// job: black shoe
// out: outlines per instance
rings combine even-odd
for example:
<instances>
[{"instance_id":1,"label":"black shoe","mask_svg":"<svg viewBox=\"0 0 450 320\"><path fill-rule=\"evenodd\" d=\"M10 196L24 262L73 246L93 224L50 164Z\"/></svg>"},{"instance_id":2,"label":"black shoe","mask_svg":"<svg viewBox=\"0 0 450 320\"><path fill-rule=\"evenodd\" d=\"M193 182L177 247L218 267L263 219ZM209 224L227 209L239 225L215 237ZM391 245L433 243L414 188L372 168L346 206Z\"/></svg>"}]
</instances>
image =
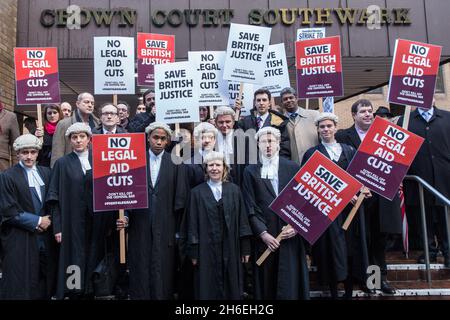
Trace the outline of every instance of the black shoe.
<instances>
[{"instance_id":1,"label":"black shoe","mask_svg":"<svg viewBox=\"0 0 450 320\"><path fill-rule=\"evenodd\" d=\"M363 292L367 294L372 295L376 294L376 290L374 289L370 289L365 285L361 285L360 288Z\"/></svg>"},{"instance_id":2,"label":"black shoe","mask_svg":"<svg viewBox=\"0 0 450 320\"><path fill-rule=\"evenodd\" d=\"M450 257L449 255L445 255L447 256L444 256L444 267L446 268L450 268Z\"/></svg>"},{"instance_id":3,"label":"black shoe","mask_svg":"<svg viewBox=\"0 0 450 320\"><path fill-rule=\"evenodd\" d=\"M429 254L430 262L431 263L436 263L437 261L437 254ZM421 264L425 264L425 256L424 254L420 256L419 257L417 261L417 263Z\"/></svg>"},{"instance_id":4,"label":"black shoe","mask_svg":"<svg viewBox=\"0 0 450 320\"><path fill-rule=\"evenodd\" d=\"M396 290L385 280L384 279L381 283L381 287L380 288L383 293L388 294L395 294L396 292Z\"/></svg>"}]
</instances>

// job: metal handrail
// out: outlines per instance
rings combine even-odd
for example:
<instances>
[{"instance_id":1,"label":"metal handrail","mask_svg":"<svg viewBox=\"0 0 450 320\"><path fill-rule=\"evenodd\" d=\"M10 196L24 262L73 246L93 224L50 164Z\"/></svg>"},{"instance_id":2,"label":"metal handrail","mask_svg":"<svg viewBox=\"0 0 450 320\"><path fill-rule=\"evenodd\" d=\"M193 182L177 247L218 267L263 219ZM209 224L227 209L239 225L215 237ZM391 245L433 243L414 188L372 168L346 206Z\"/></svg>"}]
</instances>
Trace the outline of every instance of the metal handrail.
<instances>
[{"instance_id":1,"label":"metal handrail","mask_svg":"<svg viewBox=\"0 0 450 320\"><path fill-rule=\"evenodd\" d=\"M422 229L423 243L425 256L426 272L427 283L431 286L431 273L429 252L428 243L428 239L426 219L424 198L423 187L424 187L437 198L444 203L445 207L445 220L447 228L447 240L450 244L450 220L448 216L448 207L450 207L450 200L443 195L422 178L418 176L412 175L406 175L404 179L408 180L412 180L418 182L420 207L421 211Z\"/></svg>"}]
</instances>

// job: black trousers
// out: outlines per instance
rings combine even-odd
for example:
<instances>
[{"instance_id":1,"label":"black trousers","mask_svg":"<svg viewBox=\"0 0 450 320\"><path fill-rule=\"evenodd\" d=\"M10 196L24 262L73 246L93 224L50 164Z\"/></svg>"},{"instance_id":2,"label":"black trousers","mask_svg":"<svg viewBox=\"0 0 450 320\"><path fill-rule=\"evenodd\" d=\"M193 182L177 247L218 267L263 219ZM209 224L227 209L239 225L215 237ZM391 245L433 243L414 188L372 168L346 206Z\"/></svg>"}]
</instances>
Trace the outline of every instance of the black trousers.
<instances>
[{"instance_id":1,"label":"black trousers","mask_svg":"<svg viewBox=\"0 0 450 320\"><path fill-rule=\"evenodd\" d=\"M388 236L388 233L381 232L380 223L380 219L377 201L367 208L365 208L365 212L367 241L369 260L369 265L376 265L380 267L381 275L381 280L386 280L387 274L387 269L385 256Z\"/></svg>"}]
</instances>

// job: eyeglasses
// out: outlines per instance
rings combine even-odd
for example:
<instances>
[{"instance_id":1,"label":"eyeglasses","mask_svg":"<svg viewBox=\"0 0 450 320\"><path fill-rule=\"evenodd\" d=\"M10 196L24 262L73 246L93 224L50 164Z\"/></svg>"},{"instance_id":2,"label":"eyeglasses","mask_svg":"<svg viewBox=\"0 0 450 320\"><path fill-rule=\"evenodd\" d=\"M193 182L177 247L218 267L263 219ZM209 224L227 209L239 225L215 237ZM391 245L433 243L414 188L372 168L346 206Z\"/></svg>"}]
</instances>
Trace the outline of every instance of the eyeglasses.
<instances>
[{"instance_id":1,"label":"eyeglasses","mask_svg":"<svg viewBox=\"0 0 450 320\"><path fill-rule=\"evenodd\" d=\"M116 116L117 114L117 112L102 112L102 116Z\"/></svg>"}]
</instances>

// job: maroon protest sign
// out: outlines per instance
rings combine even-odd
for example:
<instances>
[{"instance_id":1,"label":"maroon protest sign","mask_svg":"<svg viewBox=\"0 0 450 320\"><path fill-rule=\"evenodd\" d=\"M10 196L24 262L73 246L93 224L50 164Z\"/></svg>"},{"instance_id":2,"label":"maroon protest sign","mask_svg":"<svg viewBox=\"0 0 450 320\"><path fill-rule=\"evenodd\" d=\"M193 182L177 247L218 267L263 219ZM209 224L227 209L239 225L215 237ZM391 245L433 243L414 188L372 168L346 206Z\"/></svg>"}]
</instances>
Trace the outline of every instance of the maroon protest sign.
<instances>
[{"instance_id":1,"label":"maroon protest sign","mask_svg":"<svg viewBox=\"0 0 450 320\"><path fill-rule=\"evenodd\" d=\"M393 63L391 71L388 99L389 102L405 105L415 106L423 108L430 108L432 104L441 52L441 47L435 45L400 39L397 38L394 53Z\"/></svg>"},{"instance_id":2,"label":"maroon protest sign","mask_svg":"<svg viewBox=\"0 0 450 320\"><path fill-rule=\"evenodd\" d=\"M386 198L392 200L397 192L401 183L424 140L423 138L412 133L380 117L376 117L348 168L347 172L356 178L368 188Z\"/></svg>"},{"instance_id":3,"label":"maroon protest sign","mask_svg":"<svg viewBox=\"0 0 450 320\"><path fill-rule=\"evenodd\" d=\"M51 103L60 103L60 92L58 66L58 59L57 48L52 47L44 48L14 48L15 72L17 105L29 105Z\"/></svg>"},{"instance_id":4,"label":"maroon protest sign","mask_svg":"<svg viewBox=\"0 0 450 320\"><path fill-rule=\"evenodd\" d=\"M312 98L339 96L343 96L343 85L340 40L340 36L331 37L301 41L297 41L295 50L296 58L297 80L297 89L298 97L307 99Z\"/></svg>"},{"instance_id":5,"label":"maroon protest sign","mask_svg":"<svg viewBox=\"0 0 450 320\"><path fill-rule=\"evenodd\" d=\"M93 177L94 211L106 211L124 209L148 208L146 150L145 137L145 133L135 133L133 134L94 135L92 139L93 165Z\"/></svg>"},{"instance_id":6,"label":"maroon protest sign","mask_svg":"<svg viewBox=\"0 0 450 320\"><path fill-rule=\"evenodd\" d=\"M362 187L361 183L354 178L318 151L316 151L313 155L271 204L270 208L289 224L312 245L335 219L341 212L354 196Z\"/></svg>"}]
</instances>

